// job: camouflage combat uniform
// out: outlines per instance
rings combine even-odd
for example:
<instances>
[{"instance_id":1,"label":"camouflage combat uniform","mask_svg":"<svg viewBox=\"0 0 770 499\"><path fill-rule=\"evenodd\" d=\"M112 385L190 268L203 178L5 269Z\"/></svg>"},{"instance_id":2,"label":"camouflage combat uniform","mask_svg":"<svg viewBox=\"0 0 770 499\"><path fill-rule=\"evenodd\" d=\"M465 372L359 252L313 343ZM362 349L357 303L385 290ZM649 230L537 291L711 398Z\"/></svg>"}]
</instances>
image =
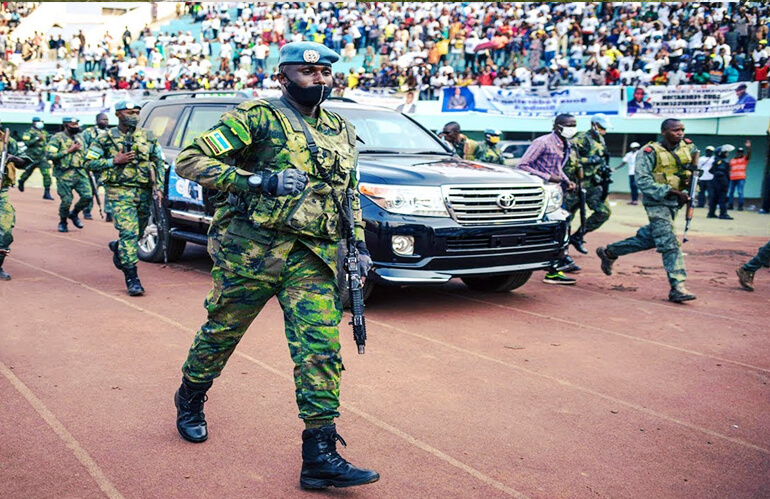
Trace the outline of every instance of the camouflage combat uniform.
<instances>
[{"instance_id":1,"label":"camouflage combat uniform","mask_svg":"<svg viewBox=\"0 0 770 499\"><path fill-rule=\"evenodd\" d=\"M126 268L134 268L138 262L138 243L146 228L152 211L153 199L152 194L153 174L157 182L157 187L162 193L166 170L161 148L154 134L150 131L138 128L131 133L124 134L117 126L97 136L91 144L86 155L89 169L100 173L102 181L106 188L105 205L109 203L113 214L114 224L119 233L118 254L121 265ZM128 147L135 153L135 159L129 163L120 165L113 165L114 156Z\"/></svg>"},{"instance_id":2,"label":"camouflage combat uniform","mask_svg":"<svg viewBox=\"0 0 770 499\"><path fill-rule=\"evenodd\" d=\"M71 138L64 132L59 132L51 137L46 146L47 159L52 160L54 167L54 175L57 181L57 192L61 200L59 210L59 216L64 220L70 215L73 199L73 190L78 193L80 198L71 211L76 214L91 204L92 196L92 191L85 165L85 157L86 151L80 133ZM81 149L70 153L66 152L75 140L81 144Z\"/></svg>"},{"instance_id":3,"label":"camouflage combat uniform","mask_svg":"<svg viewBox=\"0 0 770 499\"><path fill-rule=\"evenodd\" d=\"M639 229L636 235L621 241L610 244L605 249L610 256L617 257L654 248L662 255L663 265L668 275L669 282L672 287L685 282L686 276L684 261L679 241L675 234L673 224L680 207L677 198L669 199L667 195L671 189L685 191L692 173L683 168L692 162L692 158L697 150L689 139L683 139L671 153L661 143L651 142L638 154L635 173L638 186L643 195L643 204L651 223Z\"/></svg>"},{"instance_id":4,"label":"camouflage combat uniform","mask_svg":"<svg viewBox=\"0 0 770 499\"><path fill-rule=\"evenodd\" d=\"M473 159L477 161L496 164L504 164L504 160L502 152L498 146L494 144L490 144L485 141L479 144L473 154Z\"/></svg>"},{"instance_id":5,"label":"camouflage combat uniform","mask_svg":"<svg viewBox=\"0 0 770 499\"><path fill-rule=\"evenodd\" d=\"M353 126L335 113L321 110L318 120L303 117L319 149L317 163L313 161L298 118L289 109L278 110L279 101L248 101L222 116L218 124L182 152L177 159L177 173L206 187L229 193L228 200L219 206L211 224L208 249L215 265L212 270L213 288L204 302L209 317L196 336L182 370L185 377L195 383L209 382L218 376L246 330L270 298L276 295L284 312L285 332L294 365L294 377L299 416L306 420L326 420L338 416L340 375L342 370L338 325L341 319L341 307L336 281L337 252L340 233L338 213L331 195L332 189L321 177L326 174L338 199L343 201L346 188L355 188L357 156ZM279 172L289 168L304 170L308 176L308 185L300 195L275 197L250 193L244 184L250 173L265 170ZM353 205L358 240L363 240L363 224L357 193Z\"/></svg>"},{"instance_id":6,"label":"camouflage combat uniform","mask_svg":"<svg viewBox=\"0 0 770 499\"><path fill-rule=\"evenodd\" d=\"M459 143L451 144L454 148L457 155L462 158L468 160L473 160L475 151L478 147L478 142L468 138L464 135L460 134L460 138Z\"/></svg>"},{"instance_id":7,"label":"camouflage combat uniform","mask_svg":"<svg viewBox=\"0 0 770 499\"><path fill-rule=\"evenodd\" d=\"M50 166L46 157L46 145L49 139L48 133L44 130L32 126L22 135L22 139L27 147L25 154L33 161L27 165L26 169L19 179L20 184L26 182L33 172L35 168L39 168L43 179L44 189L49 190L51 186Z\"/></svg>"},{"instance_id":8,"label":"camouflage combat uniform","mask_svg":"<svg viewBox=\"0 0 770 499\"><path fill-rule=\"evenodd\" d=\"M109 133L109 130L102 131L96 126L91 126L82 132L81 135L84 143L84 147L87 151L93 143L102 132ZM105 197L103 209L105 214L112 214L112 210L111 205ZM94 174L94 179L97 187L103 185L100 174ZM91 203L83 212L90 213L93 208L94 200L92 199ZM94 192L94 197L98 196L98 192Z\"/></svg>"},{"instance_id":9,"label":"camouflage combat uniform","mask_svg":"<svg viewBox=\"0 0 770 499\"><path fill-rule=\"evenodd\" d=\"M10 251L10 246L13 241L12 230L15 224L15 211L10 201L8 194L9 187L13 186L16 180L16 170L14 164L9 162L6 167L4 178L0 179L0 269L2 266L2 260L5 254ZM8 149L8 153L15 155L18 149L16 141L13 138L9 138ZM3 132L0 130L0 152L2 152L3 144Z\"/></svg>"},{"instance_id":10,"label":"camouflage combat uniform","mask_svg":"<svg viewBox=\"0 0 770 499\"><path fill-rule=\"evenodd\" d=\"M610 218L611 212L607 201L603 200L601 182L598 172L600 168L604 163L607 152L606 144L603 136L599 135L592 131L579 133L573 140L573 146L571 150L575 152L577 162L571 157L565 168L565 173L570 180L577 183L577 174L578 166L582 164L583 172L582 187L585 191L585 197L586 207L592 211L591 215L586 219L586 233L596 230ZM580 204L578 194L574 192L568 192L565 198L565 208L574 216L579 209ZM600 162L591 162L592 158L601 158Z\"/></svg>"}]
</instances>

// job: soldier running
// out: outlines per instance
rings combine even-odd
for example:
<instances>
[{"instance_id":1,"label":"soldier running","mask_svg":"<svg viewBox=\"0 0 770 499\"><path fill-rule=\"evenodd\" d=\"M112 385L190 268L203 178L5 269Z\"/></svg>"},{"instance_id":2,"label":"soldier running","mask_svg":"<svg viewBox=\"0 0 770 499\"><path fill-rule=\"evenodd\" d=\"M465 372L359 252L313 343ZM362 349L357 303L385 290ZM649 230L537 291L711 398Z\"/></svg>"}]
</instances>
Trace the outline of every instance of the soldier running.
<instances>
[{"instance_id":1,"label":"soldier running","mask_svg":"<svg viewBox=\"0 0 770 499\"><path fill-rule=\"evenodd\" d=\"M92 191L85 164L85 150L80 132L79 119L65 116L62 120L64 130L51 137L46 146L47 159L52 160L54 167L54 172L57 182L57 192L60 199L58 232L68 232L67 219L71 220L77 229L82 229L83 225L78 216L83 209L90 205L92 198ZM79 199L72 209L73 191L77 192Z\"/></svg>"},{"instance_id":2,"label":"soldier running","mask_svg":"<svg viewBox=\"0 0 770 499\"><path fill-rule=\"evenodd\" d=\"M26 154L31 161L19 179L18 184L18 191L24 192L25 183L32 174L36 168L39 168L43 179L44 191L43 200L51 200L55 199L50 195L51 181L50 166L46 157L46 147L49 137L48 133L44 130L44 122L38 117L32 118L32 126L22 135L22 139L27 147Z\"/></svg>"},{"instance_id":3,"label":"soldier running","mask_svg":"<svg viewBox=\"0 0 770 499\"><path fill-rule=\"evenodd\" d=\"M687 185L691 178L693 158L698 151L689 139L684 138L685 128L683 123L676 119L666 119L661 126L662 140L658 142L651 142L642 149L637 158L636 173L638 186L643 195L642 203L647 213L650 223L638 230L636 235L621 241L597 249L597 254L601 260L601 269L607 275L611 275L614 262L621 256L654 248L662 255L663 264L671 287L668 300L679 303L697 298L685 288L686 272L680 244L674 232L673 222L679 210L689 199L687 192Z\"/></svg>"}]
</instances>

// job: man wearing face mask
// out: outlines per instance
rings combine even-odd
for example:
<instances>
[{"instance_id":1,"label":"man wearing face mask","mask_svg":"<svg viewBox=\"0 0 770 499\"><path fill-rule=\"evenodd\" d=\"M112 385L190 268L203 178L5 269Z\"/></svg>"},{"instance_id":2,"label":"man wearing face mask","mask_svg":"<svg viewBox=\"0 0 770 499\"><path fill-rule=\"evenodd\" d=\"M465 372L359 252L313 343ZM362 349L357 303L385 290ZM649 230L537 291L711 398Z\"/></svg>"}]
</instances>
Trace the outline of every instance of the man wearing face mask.
<instances>
[{"instance_id":1,"label":"man wearing face mask","mask_svg":"<svg viewBox=\"0 0 770 499\"><path fill-rule=\"evenodd\" d=\"M100 134L109 130L109 119L106 113L99 113L96 117L96 125L88 128L82 132L82 136L84 144L84 148L87 150ZM105 218L105 222L112 222L112 211L111 206L105 198L104 208ZM92 219L91 211L93 207L93 199L91 204L83 210L84 218L89 220ZM103 185L103 184L100 178L94 183L97 187ZM94 192L94 197L98 196L98 192Z\"/></svg>"},{"instance_id":2,"label":"man wearing face mask","mask_svg":"<svg viewBox=\"0 0 770 499\"><path fill-rule=\"evenodd\" d=\"M585 191L585 204L593 212L586 220L585 232L590 232L596 230L610 218L611 213L603 184L607 179L602 175L609 169L607 148L604 136L610 125L609 119L603 114L597 114L591 118L591 130L578 134L573 140L573 146L578 158L579 164L583 171L583 181L582 185ZM566 209L574 216L579 208L579 199L577 193L571 193L566 196L565 205ZM570 238L570 242L580 253L587 254L582 237L574 233ZM572 181L576 181L577 168L566 168L567 175Z\"/></svg>"},{"instance_id":3,"label":"man wearing face mask","mask_svg":"<svg viewBox=\"0 0 770 499\"><path fill-rule=\"evenodd\" d=\"M202 411L207 392L221 372L246 330L269 299L276 296L284 312L285 330L293 363L299 417L303 420L301 487L307 489L356 486L378 481L378 473L353 466L337 454L336 441L344 442L337 432L334 421L339 415L339 389L342 366L338 326L342 313L337 284L337 245L342 237L338 207L343 201L349 188L354 194L352 203L362 276L366 275L372 263L365 245L357 186L357 161L355 128L343 117L320 107L331 91L333 81L332 64L340 55L319 43L291 42L280 48L279 65L282 98L246 101L223 115L218 123L179 154L176 165L178 175L220 192L226 199L215 212L209 233L209 252L213 260L213 288L204 302L209 318L196 335L182 370L182 383L175 395L178 431L187 441L202 442L208 438L207 424Z\"/></svg>"},{"instance_id":4,"label":"man wearing face mask","mask_svg":"<svg viewBox=\"0 0 770 499\"><path fill-rule=\"evenodd\" d=\"M46 146L47 159L52 161L57 182L57 193L61 199L59 210L60 221L58 227L58 232L68 232L67 219L71 220L77 229L82 229L83 225L78 215L83 209L90 205L92 198L92 191L85 164L85 151L82 139L80 126L78 118L66 117L62 119L64 130L51 137ZM70 212L73 200L73 191L77 192L79 199Z\"/></svg>"},{"instance_id":5,"label":"man wearing face mask","mask_svg":"<svg viewBox=\"0 0 770 499\"><path fill-rule=\"evenodd\" d=\"M565 191L573 191L577 185L569 179L563 171L573 155L570 141L577 133L576 119L570 114L560 114L555 119L552 133L536 138L521 158L517 168L542 178L544 182L559 183ZM571 285L576 284L577 280L564 275L564 271L580 270L571 258L568 256L556 263L546 272L544 282L550 284Z\"/></svg>"},{"instance_id":6,"label":"man wearing face mask","mask_svg":"<svg viewBox=\"0 0 770 499\"><path fill-rule=\"evenodd\" d=\"M43 199L48 200L54 200L50 193L51 181L50 166L46 158L46 144L49 138L48 134L44 129L44 123L38 116L32 119L32 126L22 135L22 139L27 147L26 154L32 161L20 177L17 185L20 192L24 192L24 185L36 168L39 168L43 178L44 190Z\"/></svg>"},{"instance_id":7,"label":"man wearing face mask","mask_svg":"<svg viewBox=\"0 0 770 499\"><path fill-rule=\"evenodd\" d=\"M650 221L648 225L639 229L635 236L596 249L601 262L601 270L607 275L611 275L613 264L621 256L654 248L661 254L670 285L669 301L680 303L697 298L685 288L686 273L679 241L674 232L673 224L679 209L689 201L688 185L692 177L692 170L697 168L698 150L689 139L684 138L684 123L675 119L665 119L661 126L662 141L658 142L651 142L644 147L637 157L636 174L639 189L643 195L642 202Z\"/></svg>"},{"instance_id":8,"label":"man wearing face mask","mask_svg":"<svg viewBox=\"0 0 770 499\"><path fill-rule=\"evenodd\" d=\"M106 188L106 202L111 205L115 227L119 234L119 239L110 242L109 247L113 254L113 265L124 273L127 290L130 296L139 296L145 292L137 274L138 252L138 243L149 221L153 202L152 191L154 183L162 193L166 170L162 151L155 136L151 131L138 128L140 106L132 100L116 102L115 109L119 124L110 130L100 132L90 145L86 156L89 170L100 172L102 181Z\"/></svg>"},{"instance_id":9,"label":"man wearing face mask","mask_svg":"<svg viewBox=\"0 0 770 499\"><path fill-rule=\"evenodd\" d=\"M485 129L485 141L479 145L474 153L474 160L488 163L499 164L503 164L504 160L502 152L497 144L499 143L501 135L500 130L490 129Z\"/></svg>"},{"instance_id":10,"label":"man wearing face mask","mask_svg":"<svg viewBox=\"0 0 770 499\"><path fill-rule=\"evenodd\" d=\"M15 224L15 211L10 201L8 194L9 188L13 186L16 178L16 168L29 164L31 160L28 156L20 157L15 155L18 151L18 146L16 142L12 137L8 137L7 154L7 161L3 172L0 176L0 280L7 281L11 279L11 275L3 270L3 266L5 258L11 252L10 247L13 241L12 230ZM3 152L5 131L0 124L0 153Z\"/></svg>"}]
</instances>

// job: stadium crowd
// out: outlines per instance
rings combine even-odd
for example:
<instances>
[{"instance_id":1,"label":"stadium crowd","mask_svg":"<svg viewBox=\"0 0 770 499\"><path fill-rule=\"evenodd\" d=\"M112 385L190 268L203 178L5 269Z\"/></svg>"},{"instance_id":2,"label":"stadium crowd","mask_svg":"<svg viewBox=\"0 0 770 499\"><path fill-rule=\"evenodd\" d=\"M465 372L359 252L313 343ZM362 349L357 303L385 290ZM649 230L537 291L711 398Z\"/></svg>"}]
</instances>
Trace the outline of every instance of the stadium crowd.
<instances>
[{"instance_id":1,"label":"stadium crowd","mask_svg":"<svg viewBox=\"0 0 770 499\"><path fill-rule=\"evenodd\" d=\"M433 99L442 87L475 85L520 86L651 85L710 84L758 81L766 88L770 66L767 19L770 4L758 2L680 2L450 3L428 2L394 3L188 3L178 17L189 15L192 23L200 23L200 32L154 32L147 26L135 38L129 30L91 43L81 32L66 40L37 34L24 42L0 33L0 47L5 58L16 52L25 61L46 59L58 61L56 73L44 78L16 78L4 72L0 77L0 89L75 91L112 88L126 89L277 88L273 67L267 65L271 51L289 41L310 40L324 44L341 54L343 60L361 65L335 77L337 88L395 87L419 90L421 99Z\"/></svg>"}]
</instances>

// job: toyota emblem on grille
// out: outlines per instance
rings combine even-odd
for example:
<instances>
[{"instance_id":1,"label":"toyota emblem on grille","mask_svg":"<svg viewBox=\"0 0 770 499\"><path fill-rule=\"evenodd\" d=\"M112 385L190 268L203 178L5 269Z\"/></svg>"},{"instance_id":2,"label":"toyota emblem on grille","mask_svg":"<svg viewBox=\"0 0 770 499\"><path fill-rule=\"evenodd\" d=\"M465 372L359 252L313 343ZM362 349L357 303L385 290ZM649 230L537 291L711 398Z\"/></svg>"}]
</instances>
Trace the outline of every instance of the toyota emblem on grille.
<instances>
[{"instance_id":1,"label":"toyota emblem on grille","mask_svg":"<svg viewBox=\"0 0 770 499\"><path fill-rule=\"evenodd\" d=\"M505 192L500 194L497 198L496 202L499 207L505 210L513 208L516 203L515 195L511 192Z\"/></svg>"}]
</instances>

